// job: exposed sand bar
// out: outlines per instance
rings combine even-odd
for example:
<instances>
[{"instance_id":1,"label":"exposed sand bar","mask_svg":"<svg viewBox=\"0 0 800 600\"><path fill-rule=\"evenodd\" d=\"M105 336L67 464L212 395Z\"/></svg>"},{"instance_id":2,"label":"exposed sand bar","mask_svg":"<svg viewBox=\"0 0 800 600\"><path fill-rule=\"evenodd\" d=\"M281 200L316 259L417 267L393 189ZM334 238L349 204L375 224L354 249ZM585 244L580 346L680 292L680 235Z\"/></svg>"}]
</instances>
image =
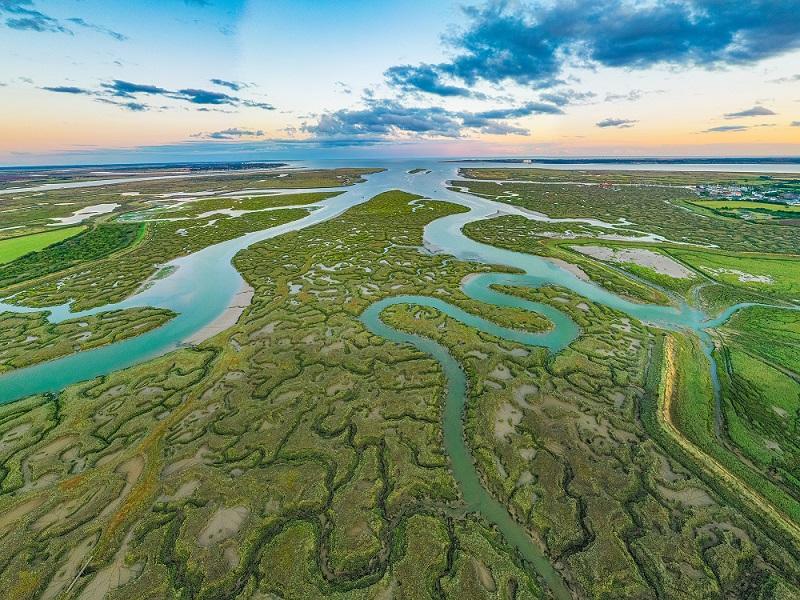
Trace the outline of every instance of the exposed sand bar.
<instances>
[{"instance_id":1,"label":"exposed sand bar","mask_svg":"<svg viewBox=\"0 0 800 600\"><path fill-rule=\"evenodd\" d=\"M576 245L569 248L601 261L619 263L629 263L648 268L660 274L679 279L691 278L695 276L693 271L669 257L649 249L637 248L611 248L603 246Z\"/></svg>"},{"instance_id":2,"label":"exposed sand bar","mask_svg":"<svg viewBox=\"0 0 800 600\"><path fill-rule=\"evenodd\" d=\"M241 315L250 304L254 294L254 289L244 281L242 287L233 297L230 304L219 317L201 329L185 340L186 344L194 345L198 344L235 325Z\"/></svg>"}]
</instances>

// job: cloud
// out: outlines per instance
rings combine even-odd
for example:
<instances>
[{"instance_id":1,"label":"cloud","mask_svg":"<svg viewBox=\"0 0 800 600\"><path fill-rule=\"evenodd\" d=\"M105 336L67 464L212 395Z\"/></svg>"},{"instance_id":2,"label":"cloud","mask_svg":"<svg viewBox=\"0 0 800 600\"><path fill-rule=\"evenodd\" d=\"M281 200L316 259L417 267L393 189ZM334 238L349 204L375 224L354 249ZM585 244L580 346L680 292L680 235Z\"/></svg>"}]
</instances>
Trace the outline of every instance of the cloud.
<instances>
[{"instance_id":1,"label":"cloud","mask_svg":"<svg viewBox=\"0 0 800 600\"><path fill-rule=\"evenodd\" d=\"M111 98L98 97L95 101L102 103L120 107L133 112L143 112L151 109L148 105L134 101L121 101Z\"/></svg>"},{"instance_id":2,"label":"cloud","mask_svg":"<svg viewBox=\"0 0 800 600\"><path fill-rule=\"evenodd\" d=\"M242 99L223 93L200 89L189 88L166 94L170 97L188 101L193 104L204 105L222 105L241 106L254 108L258 108L264 110L275 110L271 104Z\"/></svg>"},{"instance_id":3,"label":"cloud","mask_svg":"<svg viewBox=\"0 0 800 600\"><path fill-rule=\"evenodd\" d=\"M754 106L754 107L737 112L727 113L723 116L727 119L731 119L743 117L765 116L776 115L774 111L762 106Z\"/></svg>"},{"instance_id":4,"label":"cloud","mask_svg":"<svg viewBox=\"0 0 800 600\"><path fill-rule=\"evenodd\" d=\"M220 92L202 89L190 88L171 90L156 85L135 83L119 79L101 83L98 90L90 90L82 88L74 88L70 86L49 86L41 88L53 92L80 94L96 96L98 101L119 106L135 111L147 110L148 106L137 100L141 96L155 96L182 101L203 107L214 106L226 106L256 108L264 110L275 110L271 104L246 99ZM116 99L129 100L125 102Z\"/></svg>"},{"instance_id":5,"label":"cloud","mask_svg":"<svg viewBox=\"0 0 800 600\"><path fill-rule=\"evenodd\" d=\"M94 31L103 34L107 35L118 41L126 41L130 38L123 34L99 25L86 22L83 18L68 18L67 21L77 25Z\"/></svg>"},{"instance_id":6,"label":"cloud","mask_svg":"<svg viewBox=\"0 0 800 600\"><path fill-rule=\"evenodd\" d=\"M138 84L121 80L113 80L112 82L101 84L101 87L108 91L115 96L128 98L132 98L134 94L140 94L165 95L170 92L164 88L152 85L142 84Z\"/></svg>"},{"instance_id":7,"label":"cloud","mask_svg":"<svg viewBox=\"0 0 800 600\"><path fill-rule=\"evenodd\" d=\"M800 127L800 121L793 121L791 124L792 127Z\"/></svg>"},{"instance_id":8,"label":"cloud","mask_svg":"<svg viewBox=\"0 0 800 600\"><path fill-rule=\"evenodd\" d=\"M570 65L617 67L643 69L658 65L716 67L720 66L750 64L800 48L800 14L795 0L751 0L747 2L730 2L722 0L652 0L636 3L625 0L571 0L567 2L548 2L544 0L493 0L480 7L464 8L468 21L467 27L446 39L453 52L452 60L435 65L423 64L416 68L435 84L444 75L472 86L479 81L494 83L512 81L523 86L548 87L557 83L564 67ZM414 67L403 66L404 73L413 72Z\"/></svg>"},{"instance_id":9,"label":"cloud","mask_svg":"<svg viewBox=\"0 0 800 600\"><path fill-rule=\"evenodd\" d=\"M87 89L71 86L46 86L41 88L41 89L52 92L79 95L92 95L95 93Z\"/></svg>"},{"instance_id":10,"label":"cloud","mask_svg":"<svg viewBox=\"0 0 800 600\"><path fill-rule=\"evenodd\" d=\"M530 135L528 130L509 123L508 120L539 114L563 114L562 110L554 105L537 102L529 102L517 107L501 108L476 112L453 111L440 107L408 107L394 100L382 99L367 99L365 109L345 109L321 115L315 124L304 124L302 130L321 138L366 136L390 138L396 136L456 138L464 136L465 130L475 130L482 133L498 135Z\"/></svg>"},{"instance_id":11,"label":"cloud","mask_svg":"<svg viewBox=\"0 0 800 600\"><path fill-rule=\"evenodd\" d=\"M215 78L210 80L211 83L215 85L228 88L234 91L239 91L246 88L250 87L250 85L242 82L237 82Z\"/></svg>"},{"instance_id":12,"label":"cloud","mask_svg":"<svg viewBox=\"0 0 800 600\"><path fill-rule=\"evenodd\" d=\"M35 9L33 0L0 0L0 13L11 16L5 20L6 27L22 31L51 32L74 35L73 31L66 26L60 21ZM65 19L68 23L109 36L118 41L126 41L128 37L120 33L102 26L91 23L79 17Z\"/></svg>"},{"instance_id":13,"label":"cloud","mask_svg":"<svg viewBox=\"0 0 800 600\"><path fill-rule=\"evenodd\" d=\"M52 32L72 34L72 32L61 24L58 20L43 13L35 9L32 0L0 0L0 13L11 16L4 21L7 27L21 31Z\"/></svg>"},{"instance_id":14,"label":"cloud","mask_svg":"<svg viewBox=\"0 0 800 600\"><path fill-rule=\"evenodd\" d=\"M264 137L264 130L254 130L239 128L230 128L225 130L208 133L200 133L192 135L192 137L215 140L227 140L238 139L244 137Z\"/></svg>"},{"instance_id":15,"label":"cloud","mask_svg":"<svg viewBox=\"0 0 800 600\"><path fill-rule=\"evenodd\" d=\"M654 94L659 94L664 92L664 90L648 90L634 89L625 93L610 93L605 96L605 102L626 101L636 101L647 95Z\"/></svg>"},{"instance_id":16,"label":"cloud","mask_svg":"<svg viewBox=\"0 0 800 600\"><path fill-rule=\"evenodd\" d=\"M502 122L503 120L525 117L537 114L563 114L562 110L555 105L536 102L529 102L518 107L497 109L475 112L464 112L458 113L464 127L476 129L486 134L505 135L509 134L524 135L530 135L528 130Z\"/></svg>"},{"instance_id":17,"label":"cloud","mask_svg":"<svg viewBox=\"0 0 800 600\"><path fill-rule=\"evenodd\" d=\"M418 66L406 65L392 67L383 73L389 85L405 92L418 92L447 97L474 97L476 93L466 88L448 84L443 81L441 71L437 70L436 66L428 64L422 64Z\"/></svg>"},{"instance_id":18,"label":"cloud","mask_svg":"<svg viewBox=\"0 0 800 600\"><path fill-rule=\"evenodd\" d=\"M731 125L727 126L719 126L710 128L703 131L704 133L725 132L739 132L747 130L750 127L742 125Z\"/></svg>"},{"instance_id":19,"label":"cloud","mask_svg":"<svg viewBox=\"0 0 800 600\"><path fill-rule=\"evenodd\" d=\"M181 89L174 93L174 95L195 104L204 104L213 105L232 104L236 102L236 99L227 94L223 93L200 89Z\"/></svg>"},{"instance_id":20,"label":"cloud","mask_svg":"<svg viewBox=\"0 0 800 600\"><path fill-rule=\"evenodd\" d=\"M45 86L40 89L55 93L75 95L83 95L95 97L95 100L102 103L121 107L130 111L137 112L142 112L148 110L148 106L142 103L131 100L116 100L116 94L111 97L105 97L103 91L95 91L74 86ZM123 95L122 98L129 98L133 96Z\"/></svg>"},{"instance_id":21,"label":"cloud","mask_svg":"<svg viewBox=\"0 0 800 600\"><path fill-rule=\"evenodd\" d=\"M459 137L461 126L460 122L451 112L439 107L420 108L403 106L392 100L374 100L365 109L343 109L322 115L315 125L303 125L303 130L316 136L323 137L388 136L400 133L441 137Z\"/></svg>"},{"instance_id":22,"label":"cloud","mask_svg":"<svg viewBox=\"0 0 800 600\"><path fill-rule=\"evenodd\" d=\"M791 76L783 77L775 79L768 81L771 83L783 83L800 82L800 73Z\"/></svg>"},{"instance_id":23,"label":"cloud","mask_svg":"<svg viewBox=\"0 0 800 600\"><path fill-rule=\"evenodd\" d=\"M341 81L337 81L333 84L339 92L346 94L352 94L352 88L348 85L345 83Z\"/></svg>"},{"instance_id":24,"label":"cloud","mask_svg":"<svg viewBox=\"0 0 800 600\"><path fill-rule=\"evenodd\" d=\"M565 90L551 91L540 94L540 98L545 101L549 102L558 106L563 106L579 102L583 102L591 100L596 97L595 93L590 91L584 92L580 92L573 90L567 89Z\"/></svg>"},{"instance_id":25,"label":"cloud","mask_svg":"<svg viewBox=\"0 0 800 600\"><path fill-rule=\"evenodd\" d=\"M634 126L639 121L635 120L616 118L606 118L596 123L596 126L600 128L629 128Z\"/></svg>"}]
</instances>

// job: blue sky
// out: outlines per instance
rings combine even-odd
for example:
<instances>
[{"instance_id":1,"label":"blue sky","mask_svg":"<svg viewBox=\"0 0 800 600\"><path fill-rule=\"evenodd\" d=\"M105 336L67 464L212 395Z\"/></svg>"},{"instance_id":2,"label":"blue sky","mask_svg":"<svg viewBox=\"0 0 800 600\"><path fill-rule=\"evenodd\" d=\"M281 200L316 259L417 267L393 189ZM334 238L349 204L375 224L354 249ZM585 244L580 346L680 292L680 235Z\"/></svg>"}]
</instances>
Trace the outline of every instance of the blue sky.
<instances>
[{"instance_id":1,"label":"blue sky","mask_svg":"<svg viewBox=\"0 0 800 600\"><path fill-rule=\"evenodd\" d=\"M0 164L20 164L192 159L405 156L574 155L800 155L800 15L795 0L646 0L489 1L470 4L440 0L394 2L297 0L175 0L124 2L116 0L0 0L0 51L5 58L0 74Z\"/></svg>"}]
</instances>

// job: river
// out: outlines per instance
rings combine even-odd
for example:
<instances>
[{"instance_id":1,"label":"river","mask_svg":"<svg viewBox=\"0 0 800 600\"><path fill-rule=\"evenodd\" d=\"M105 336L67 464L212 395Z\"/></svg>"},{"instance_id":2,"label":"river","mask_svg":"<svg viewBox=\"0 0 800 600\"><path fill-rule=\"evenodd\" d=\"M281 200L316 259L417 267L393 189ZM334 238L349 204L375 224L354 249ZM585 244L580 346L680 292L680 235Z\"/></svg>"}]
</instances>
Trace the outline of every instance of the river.
<instances>
[{"instance_id":1,"label":"river","mask_svg":"<svg viewBox=\"0 0 800 600\"><path fill-rule=\"evenodd\" d=\"M319 203L308 215L296 221L220 243L166 264L173 272L123 301L71 314L68 305L50 307L50 320L55 322L111 310L148 306L170 309L179 315L163 326L136 337L0 375L0 403L8 403L33 394L60 391L69 385L110 373L170 352L219 317L245 282L231 263L235 254L252 244L326 221L384 191L397 189L462 205L470 210L433 221L423 231L426 247L468 261L515 267L521 274L486 273L467 279L462 290L470 297L488 304L513 307L538 312L553 322L553 328L544 333L529 333L499 326L438 299L418 296L395 296L378 301L365 311L361 321L375 334L400 343L410 343L440 362L448 382L443 424L445 447L466 503L499 528L505 537L534 567L558 599L571 597L562 579L524 529L515 522L506 509L483 488L465 439L462 422L468 383L462 369L444 347L431 340L392 329L379 318L386 306L411 303L430 306L471 327L523 344L545 347L556 353L579 336L578 326L564 313L552 307L494 291L493 284L529 287L556 285L645 322L671 330L688 330L698 334L708 355L712 347L706 328L719 326L743 305L733 307L714 320L683 302L673 307L641 304L626 300L546 259L494 247L467 238L461 231L465 224L502 213L550 222L551 218L502 203L447 189L447 181L457 178L458 164L416 160L389 162L385 171L367 176L367 181L344 189L344 193ZM558 219L569 222L587 222L613 230L621 224L584 219ZM0 311L30 312L41 310L0 303ZM430 172L408 174L415 167L423 167Z\"/></svg>"}]
</instances>

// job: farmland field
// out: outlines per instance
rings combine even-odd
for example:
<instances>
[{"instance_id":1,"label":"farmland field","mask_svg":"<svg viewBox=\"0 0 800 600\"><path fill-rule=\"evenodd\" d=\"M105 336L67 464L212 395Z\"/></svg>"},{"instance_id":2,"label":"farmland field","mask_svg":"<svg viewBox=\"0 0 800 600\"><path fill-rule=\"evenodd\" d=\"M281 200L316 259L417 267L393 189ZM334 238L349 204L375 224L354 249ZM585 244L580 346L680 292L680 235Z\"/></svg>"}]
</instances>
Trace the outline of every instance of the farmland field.
<instances>
[{"instance_id":1,"label":"farmland field","mask_svg":"<svg viewBox=\"0 0 800 600\"><path fill-rule=\"evenodd\" d=\"M41 250L46 247L78 234L86 228L81 226L73 227L61 228L41 233L9 238L0 241L0 264L7 263L27 254Z\"/></svg>"}]
</instances>

